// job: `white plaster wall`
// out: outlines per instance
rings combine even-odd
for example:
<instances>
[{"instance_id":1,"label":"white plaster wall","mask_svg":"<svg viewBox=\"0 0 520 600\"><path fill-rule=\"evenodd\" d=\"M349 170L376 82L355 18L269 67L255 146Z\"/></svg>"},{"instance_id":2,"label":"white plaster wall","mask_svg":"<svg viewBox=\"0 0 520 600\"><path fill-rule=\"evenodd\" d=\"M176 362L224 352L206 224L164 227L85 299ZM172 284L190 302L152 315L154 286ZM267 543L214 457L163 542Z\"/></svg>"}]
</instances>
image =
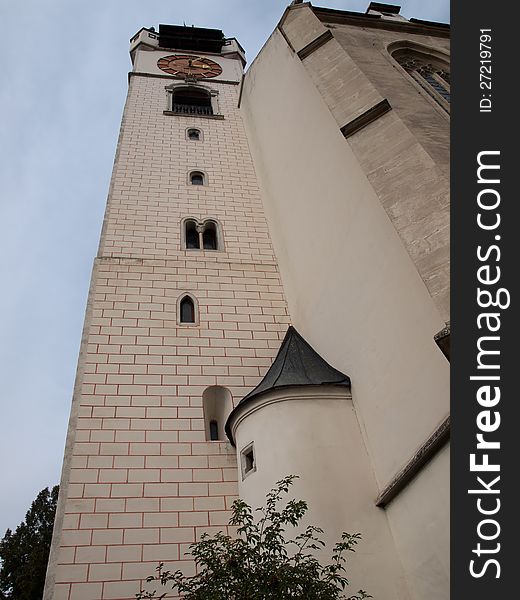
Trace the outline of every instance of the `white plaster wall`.
<instances>
[{"instance_id":1,"label":"white plaster wall","mask_svg":"<svg viewBox=\"0 0 520 600\"><path fill-rule=\"evenodd\" d=\"M323 560L330 560L332 547L340 539L342 531L352 533L361 532L363 538L348 564L349 594L363 588L379 600L408 598L403 581L403 572L397 557L386 517L373 503L377 488L349 392L334 387L320 388L309 387L286 390L265 394L245 407L243 420L240 413L235 421L236 431L237 457L249 443L254 442L256 470L243 479L239 471L239 496L254 508L265 505L265 495L277 481L290 474L298 475L290 496L308 501L309 510L302 526L311 524L323 528L325 532L323 539L327 544L326 550L322 552ZM295 535L289 527L289 537Z\"/></svg>"},{"instance_id":2,"label":"white plaster wall","mask_svg":"<svg viewBox=\"0 0 520 600\"><path fill-rule=\"evenodd\" d=\"M241 105L293 324L326 360L351 377L353 400L361 424L379 491L386 485L449 412L449 364L433 342L433 335L445 325L410 257L329 110L296 55L291 52L281 35L276 30L246 75ZM417 502L424 504L421 512L411 511L406 521L395 518L401 498L395 499L389 516L398 549L406 538L409 551L400 555L407 573L411 578L417 562L443 561L442 554L447 542L447 509L425 501L436 488L448 489L448 472L445 467L435 480L417 490ZM423 522L438 523L432 530L435 542L424 545ZM438 573L438 589L446 589L444 573ZM441 596L433 592L415 598L438 600Z\"/></svg>"},{"instance_id":3,"label":"white plaster wall","mask_svg":"<svg viewBox=\"0 0 520 600\"><path fill-rule=\"evenodd\" d=\"M274 243L294 326L325 359L352 378L354 402L362 417L379 486L385 485L447 414L449 407L449 364L433 342L433 335L442 328L443 322L401 241L338 127L297 57L291 53L280 34L275 32L247 74L241 103Z\"/></svg>"},{"instance_id":4,"label":"white plaster wall","mask_svg":"<svg viewBox=\"0 0 520 600\"><path fill-rule=\"evenodd\" d=\"M395 535L396 544L403 561L408 566L408 581L414 597L419 598L449 598L450 570L449 518L450 495L446 480L450 465L450 449L448 445L436 456L387 508L390 523ZM417 537L421 539L421 546L418 551Z\"/></svg>"}]
</instances>

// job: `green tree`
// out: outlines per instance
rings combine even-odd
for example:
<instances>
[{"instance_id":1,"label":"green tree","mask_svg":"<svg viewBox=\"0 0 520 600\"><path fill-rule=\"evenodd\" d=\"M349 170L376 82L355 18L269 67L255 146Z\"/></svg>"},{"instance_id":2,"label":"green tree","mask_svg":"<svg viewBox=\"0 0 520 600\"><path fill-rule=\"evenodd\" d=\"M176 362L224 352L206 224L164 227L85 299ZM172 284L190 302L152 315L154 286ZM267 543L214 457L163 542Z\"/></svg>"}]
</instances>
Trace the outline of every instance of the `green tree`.
<instances>
[{"instance_id":1,"label":"green tree","mask_svg":"<svg viewBox=\"0 0 520 600\"><path fill-rule=\"evenodd\" d=\"M361 535L343 533L341 540L334 546L330 563L323 566L315 556L315 552L326 545L319 537L323 532L319 527L309 526L292 539L285 539L286 528L298 526L308 508L306 501L293 499L286 502L284 508L280 507L283 495L287 494L296 476L291 475L284 478L266 495L266 506L255 510L261 515L255 520L251 506L239 499L233 503L230 524L237 527L237 537L231 537L220 532L213 536L203 535L200 541L191 544L190 550L197 567L197 574L188 578L179 571L173 572L163 570L163 563L158 566L156 576L151 576L146 580L150 583L156 581L180 594L184 600L283 600L290 599L313 600L334 600L347 599L343 592L349 583L345 575L346 554L354 552ZM165 598L166 592L159 596L156 591L143 591L136 595L137 600ZM360 600L371 597L361 589L356 595L351 596L347 600Z\"/></svg>"},{"instance_id":2,"label":"green tree","mask_svg":"<svg viewBox=\"0 0 520 600\"><path fill-rule=\"evenodd\" d=\"M48 488L43 489L37 496L26 515L25 520L16 529L14 534L9 528L0 542L0 598L16 600L41 600L43 592L57 502L59 486L54 486L50 492Z\"/></svg>"}]
</instances>

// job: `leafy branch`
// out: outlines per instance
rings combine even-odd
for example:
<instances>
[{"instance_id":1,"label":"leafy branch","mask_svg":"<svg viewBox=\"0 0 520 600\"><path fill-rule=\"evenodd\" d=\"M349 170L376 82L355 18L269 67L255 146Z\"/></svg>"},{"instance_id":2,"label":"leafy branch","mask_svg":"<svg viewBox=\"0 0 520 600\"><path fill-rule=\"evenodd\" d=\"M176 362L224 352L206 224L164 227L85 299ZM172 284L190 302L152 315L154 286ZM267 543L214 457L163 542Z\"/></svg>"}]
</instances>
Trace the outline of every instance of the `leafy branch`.
<instances>
[{"instance_id":1,"label":"leafy branch","mask_svg":"<svg viewBox=\"0 0 520 600\"><path fill-rule=\"evenodd\" d=\"M281 507L282 502L297 476L289 475L276 483L275 487L267 494L265 506L254 510L260 517L256 519L251 507L239 498L233 503L230 525L237 528L237 537L232 537L221 532L211 537L204 533L200 540L190 545L190 551L197 568L197 575L187 577L179 570L172 572L164 569L163 562L156 568L156 575L148 576L147 583L156 582L175 591L185 600L284 600L288 599L323 600L362 600L372 597L362 590L348 597L343 594L349 582L346 576L346 564L348 553L353 552L361 537L359 533L352 534L342 533L341 540L333 548L330 563L323 565L314 554L326 547L321 537L323 530L315 526L309 526L293 538L286 539L288 528L297 528L308 509L306 501L290 499ZM142 591L136 595L136 600L158 600L166 597L166 592L158 596L156 591Z\"/></svg>"}]
</instances>

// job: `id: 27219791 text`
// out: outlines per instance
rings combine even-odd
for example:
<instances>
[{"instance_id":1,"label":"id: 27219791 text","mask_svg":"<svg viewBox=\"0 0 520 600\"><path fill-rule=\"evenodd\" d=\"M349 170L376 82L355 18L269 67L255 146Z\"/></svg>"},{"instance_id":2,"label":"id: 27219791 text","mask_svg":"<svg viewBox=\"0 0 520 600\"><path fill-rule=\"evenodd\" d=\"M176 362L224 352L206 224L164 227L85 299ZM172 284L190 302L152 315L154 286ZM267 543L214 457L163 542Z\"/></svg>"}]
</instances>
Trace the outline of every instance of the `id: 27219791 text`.
<instances>
[{"instance_id":1,"label":"id: 27219791 text","mask_svg":"<svg viewBox=\"0 0 520 600\"><path fill-rule=\"evenodd\" d=\"M492 113L492 107L492 29L480 29L480 36L479 55L480 59L479 78L479 85L481 92L479 106L480 113Z\"/></svg>"}]
</instances>

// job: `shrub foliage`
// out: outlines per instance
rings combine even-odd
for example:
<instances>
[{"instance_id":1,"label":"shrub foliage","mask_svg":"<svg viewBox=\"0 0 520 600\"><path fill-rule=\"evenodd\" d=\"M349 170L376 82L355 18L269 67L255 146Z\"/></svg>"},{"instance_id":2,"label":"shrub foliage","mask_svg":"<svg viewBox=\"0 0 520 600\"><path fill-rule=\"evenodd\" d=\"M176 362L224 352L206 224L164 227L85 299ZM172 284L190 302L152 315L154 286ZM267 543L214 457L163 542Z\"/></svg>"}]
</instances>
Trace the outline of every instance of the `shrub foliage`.
<instances>
[{"instance_id":1,"label":"shrub foliage","mask_svg":"<svg viewBox=\"0 0 520 600\"><path fill-rule=\"evenodd\" d=\"M190 545L190 552L198 569L195 576L185 576L181 571L169 572L161 563L157 568L157 574L146 579L150 583L155 581L181 595L184 600L284 600L288 599L323 600L361 600L372 597L362 590L347 598L345 590L348 583L345 566L348 554L355 551L355 547L361 537L359 533L351 534L343 533L339 542L333 548L330 563L323 565L314 554L326 546L321 537L323 530L318 527L310 526L292 538L287 539L286 532L288 527L296 528L309 508L304 500L289 500L281 507L283 496L287 494L296 476L290 475L277 482L274 488L267 494L265 507L258 508L259 518L255 518L252 508L242 500L238 499L233 503L230 524L237 528L237 536L233 537L220 532L211 537L205 533L200 540ZM168 592L160 594L143 590L135 597L139 600L164 598Z\"/></svg>"}]
</instances>

